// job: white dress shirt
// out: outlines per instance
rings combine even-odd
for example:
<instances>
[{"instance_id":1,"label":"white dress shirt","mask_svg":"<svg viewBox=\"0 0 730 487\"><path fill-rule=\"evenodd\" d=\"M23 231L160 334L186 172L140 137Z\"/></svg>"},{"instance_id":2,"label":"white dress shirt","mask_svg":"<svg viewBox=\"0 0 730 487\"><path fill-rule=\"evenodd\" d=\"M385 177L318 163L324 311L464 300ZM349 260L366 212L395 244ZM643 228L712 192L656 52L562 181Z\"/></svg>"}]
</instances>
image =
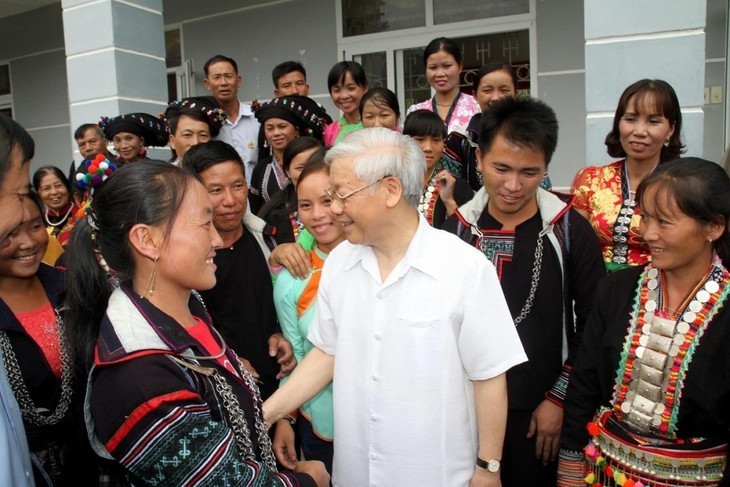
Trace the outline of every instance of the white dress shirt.
<instances>
[{"instance_id":1,"label":"white dress shirt","mask_svg":"<svg viewBox=\"0 0 730 487\"><path fill-rule=\"evenodd\" d=\"M480 252L449 233L434 229L420 216L419 226L403 259L383 283L372 247L341 243L330 255L325 264L318 293L319 310L308 335L309 340L326 353L334 356L334 455L333 482L335 486L467 486L474 471L478 442L473 385L471 381L493 378L527 359L520 342L493 266Z\"/></svg>"}]
</instances>

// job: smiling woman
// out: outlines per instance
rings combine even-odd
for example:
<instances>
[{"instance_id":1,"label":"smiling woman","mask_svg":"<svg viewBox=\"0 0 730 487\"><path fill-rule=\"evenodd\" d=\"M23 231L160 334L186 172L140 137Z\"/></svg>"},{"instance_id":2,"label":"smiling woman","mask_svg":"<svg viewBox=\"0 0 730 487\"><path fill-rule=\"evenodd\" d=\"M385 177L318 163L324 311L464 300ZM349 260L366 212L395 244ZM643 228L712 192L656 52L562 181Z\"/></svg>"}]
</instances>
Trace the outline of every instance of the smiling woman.
<instances>
[{"instance_id":1,"label":"smiling woman","mask_svg":"<svg viewBox=\"0 0 730 487\"><path fill-rule=\"evenodd\" d=\"M463 66L461 50L454 40L442 37L432 40L424 50L423 59L426 70L426 76L429 83L435 93L432 99L413 105L408 109L407 114L419 109L431 110L439 115L447 127L447 133L464 128L468 123L472 116L480 112L479 104L473 96L461 92L459 84L461 71Z\"/></svg>"},{"instance_id":2,"label":"smiling woman","mask_svg":"<svg viewBox=\"0 0 730 487\"><path fill-rule=\"evenodd\" d=\"M135 484L151 484L162 475L170 485L186 485L194 477L198 483L217 485L231 478L246 478L256 485L311 485L312 479L308 474L278 471L261 411L261 397L254 381L212 323L201 298L192 289L207 290L216 284L215 252L224 244L214 225L213 207L206 188L191 174L168 163L153 161L126 166L99 187L85 217L76 227L72 241L74 250L69 259L69 318L79 370L88 373L88 387L84 409L87 414L87 432L98 455L114 461ZM324 472L321 464L301 462L299 471ZM193 456L180 454L181 444L196 452ZM118 419L135 417L132 422Z\"/></svg>"},{"instance_id":3,"label":"smiling woman","mask_svg":"<svg viewBox=\"0 0 730 487\"><path fill-rule=\"evenodd\" d=\"M730 179L717 163L695 158L683 158L662 164L639 184L637 194L642 213L640 232L650 251L651 261L645 266L616 271L599 285L596 301L572 372L565 400L559 486L586 485L614 485L613 480L623 478L625 484L686 486L723 485L730 472L727 463L730 385L727 369L730 332L727 300L730 293L730 274L727 269L730 244L727 224L730 216Z\"/></svg>"},{"instance_id":4,"label":"smiling woman","mask_svg":"<svg viewBox=\"0 0 730 487\"><path fill-rule=\"evenodd\" d=\"M639 235L639 213L636 207L635 192L641 181L661 163L678 157L683 149L681 139L682 119L679 102L673 89L666 81L643 79L629 86L621 95L614 119L612 131L608 134L605 141L609 155L623 159L605 166L588 166L577 174L572 185L572 192L575 196L575 207L588 218L597 234L602 247L607 268L612 271L630 265L643 265L648 261L649 253L647 247Z\"/></svg>"},{"instance_id":5,"label":"smiling woman","mask_svg":"<svg viewBox=\"0 0 730 487\"><path fill-rule=\"evenodd\" d=\"M57 239L61 246L66 247L75 222L78 209L71 196L72 193L70 183L67 178L60 169L54 166L43 166L34 173L32 180L33 187L40 197L44 207L43 214L46 227L50 236Z\"/></svg>"}]
</instances>

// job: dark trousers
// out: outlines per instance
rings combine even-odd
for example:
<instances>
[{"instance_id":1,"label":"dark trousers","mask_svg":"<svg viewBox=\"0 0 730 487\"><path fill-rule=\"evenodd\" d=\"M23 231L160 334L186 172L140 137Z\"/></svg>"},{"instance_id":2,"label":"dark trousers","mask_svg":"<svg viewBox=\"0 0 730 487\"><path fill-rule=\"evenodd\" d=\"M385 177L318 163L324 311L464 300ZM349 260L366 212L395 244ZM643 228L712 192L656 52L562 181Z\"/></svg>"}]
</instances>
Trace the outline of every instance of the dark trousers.
<instances>
[{"instance_id":1,"label":"dark trousers","mask_svg":"<svg viewBox=\"0 0 730 487\"><path fill-rule=\"evenodd\" d=\"M527 438L532 411L510 410L508 414L505 441L503 449L502 468L501 478L503 487L555 487L557 477L557 460L549 463L545 467L535 454L536 435L531 438Z\"/></svg>"},{"instance_id":2,"label":"dark trousers","mask_svg":"<svg viewBox=\"0 0 730 487\"><path fill-rule=\"evenodd\" d=\"M323 462L327 470L331 476L332 471L333 451L333 442L324 440L320 438L313 432L312 425L302 414L298 414L297 423L299 438L304 459L309 460L318 460Z\"/></svg>"}]
</instances>

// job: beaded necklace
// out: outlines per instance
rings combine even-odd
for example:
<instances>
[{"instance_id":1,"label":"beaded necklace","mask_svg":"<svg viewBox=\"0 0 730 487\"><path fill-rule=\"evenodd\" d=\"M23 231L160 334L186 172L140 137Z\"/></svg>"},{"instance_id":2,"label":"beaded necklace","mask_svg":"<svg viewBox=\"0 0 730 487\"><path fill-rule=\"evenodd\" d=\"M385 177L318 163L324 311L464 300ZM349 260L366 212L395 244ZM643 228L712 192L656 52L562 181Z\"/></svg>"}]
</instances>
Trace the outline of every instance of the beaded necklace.
<instances>
[{"instance_id":1,"label":"beaded necklace","mask_svg":"<svg viewBox=\"0 0 730 487\"><path fill-rule=\"evenodd\" d=\"M714 316L722 306L730 290L730 275L716 254L705 276L677 310L679 318L674 321L662 308L662 278L658 269L649 264L641 275L631 316L632 320L625 339L617 372L612 404L615 412L630 429L643 434L650 434L671 439L676 437L677 421L684 379L699 341Z\"/></svg>"},{"instance_id":2,"label":"beaded necklace","mask_svg":"<svg viewBox=\"0 0 730 487\"><path fill-rule=\"evenodd\" d=\"M435 177L441 169L440 163L437 163L432 170L427 183L424 185L418 207L418 211L423 214L430 226L433 226L433 217L435 205L438 199L439 189L439 185L435 178Z\"/></svg>"}]
</instances>

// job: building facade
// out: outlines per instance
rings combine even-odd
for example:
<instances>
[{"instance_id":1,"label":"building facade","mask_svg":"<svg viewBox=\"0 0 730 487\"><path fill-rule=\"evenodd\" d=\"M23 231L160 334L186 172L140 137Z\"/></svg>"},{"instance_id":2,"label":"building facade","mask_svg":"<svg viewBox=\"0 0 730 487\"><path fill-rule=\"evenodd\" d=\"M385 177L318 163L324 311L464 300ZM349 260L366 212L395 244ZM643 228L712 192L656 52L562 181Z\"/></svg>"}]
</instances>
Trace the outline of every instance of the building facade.
<instances>
[{"instance_id":1,"label":"building facade","mask_svg":"<svg viewBox=\"0 0 730 487\"><path fill-rule=\"evenodd\" d=\"M728 5L726 0L583 0L219 0L210 3L191 0L34 0L21 12L0 6L0 108L27 128L38 144L33 168L50 163L65 169L72 159L80 160L71 134L79 124L131 111L162 112L170 98L205 94L203 63L217 53L236 59L244 82L239 94L241 100L267 99L273 96L272 67L285 60L298 60L306 66L311 96L336 115L327 90L326 76L333 63L348 58L362 63L372 86L386 86L398 94L402 110L431 96L422 60L423 47L433 38L443 36L458 40L465 56L461 82L466 90L476 69L488 61L507 61L517 69L520 91L542 99L556 111L560 125L559 144L548 172L556 187L565 189L581 166L610 162L603 143L622 89L644 77L665 79L676 89L682 106L687 154L719 161L730 140L728 53ZM152 151L152 157L167 159L169 150Z\"/></svg>"}]
</instances>

